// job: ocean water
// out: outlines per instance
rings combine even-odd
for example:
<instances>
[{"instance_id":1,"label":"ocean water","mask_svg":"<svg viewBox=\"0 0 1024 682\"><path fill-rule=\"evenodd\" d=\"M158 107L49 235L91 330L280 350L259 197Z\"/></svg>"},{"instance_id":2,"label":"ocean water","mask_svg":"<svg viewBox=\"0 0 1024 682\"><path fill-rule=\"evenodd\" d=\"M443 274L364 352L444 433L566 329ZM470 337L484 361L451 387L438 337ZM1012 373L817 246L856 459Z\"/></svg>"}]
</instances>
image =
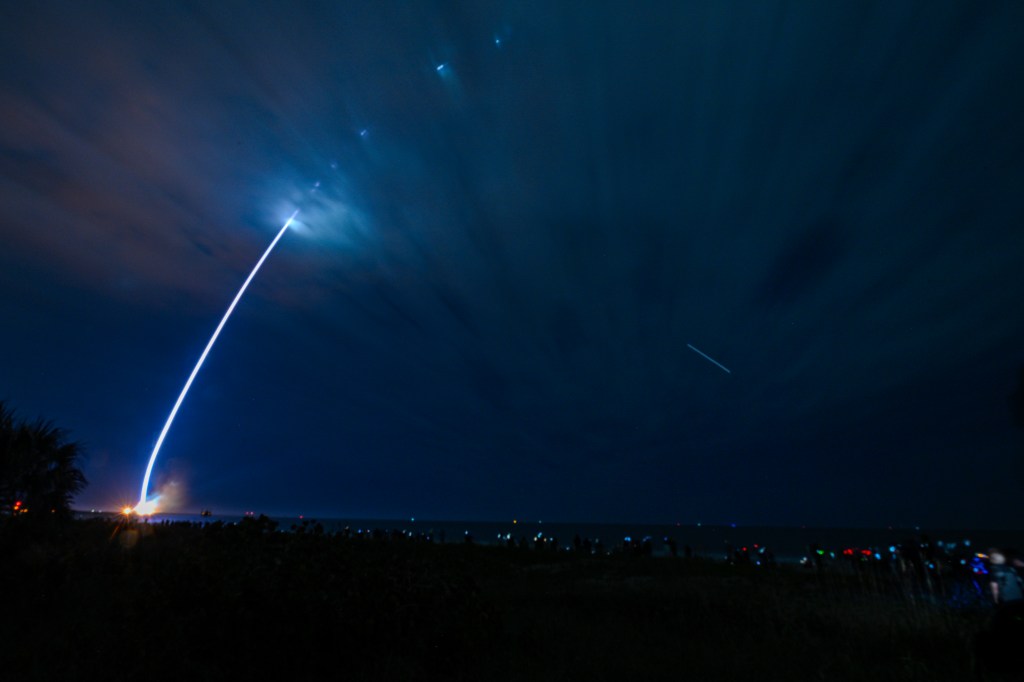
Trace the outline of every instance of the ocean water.
<instances>
[{"instance_id":1,"label":"ocean water","mask_svg":"<svg viewBox=\"0 0 1024 682\"><path fill-rule=\"evenodd\" d=\"M748 547L752 553L754 544L770 548L779 562L795 562L810 554L809 546L816 544L825 550L839 553L846 548L886 550L889 546L921 542L924 538L963 550L986 552L991 547L1024 551L1024 531L905 528L848 528L778 527L666 524L620 524L522 521L491 522L469 521L370 519L314 519L310 517L270 517L279 523L278 530L286 531L303 524L320 522L328 533L339 532L348 527L353 534L376 529L430 535L435 542L462 543L469 534L477 544L503 544L510 538L517 541L523 537L532 545L536 537L555 538L559 547L571 547L575 536L589 538L595 545L599 540L607 552L630 540L640 542L650 537L654 555L669 555L668 539L675 541L680 555L687 544L697 556L722 560L732 551ZM235 523L242 520L242 516L217 515L204 518L197 514L159 514L149 518L150 523L182 521Z\"/></svg>"}]
</instances>

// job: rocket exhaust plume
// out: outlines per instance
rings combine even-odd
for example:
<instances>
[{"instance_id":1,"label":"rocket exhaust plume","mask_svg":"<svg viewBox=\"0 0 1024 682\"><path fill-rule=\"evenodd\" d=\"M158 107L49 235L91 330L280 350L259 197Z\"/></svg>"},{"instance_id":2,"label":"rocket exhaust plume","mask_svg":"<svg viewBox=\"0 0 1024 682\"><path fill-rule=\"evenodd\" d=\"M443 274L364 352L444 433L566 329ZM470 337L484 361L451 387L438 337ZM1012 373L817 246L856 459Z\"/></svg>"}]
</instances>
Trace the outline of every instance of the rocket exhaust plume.
<instances>
[{"instance_id":1,"label":"rocket exhaust plume","mask_svg":"<svg viewBox=\"0 0 1024 682\"><path fill-rule=\"evenodd\" d=\"M261 266L292 223L299 211L297 208L284 224L256 264L242 285L219 323L182 389L169 415L157 440L149 460L142 483L140 497L135 509L136 513L145 515L155 513L157 498L147 500L150 480L153 468L161 447L177 413L206 358L239 301Z\"/></svg>"}]
</instances>

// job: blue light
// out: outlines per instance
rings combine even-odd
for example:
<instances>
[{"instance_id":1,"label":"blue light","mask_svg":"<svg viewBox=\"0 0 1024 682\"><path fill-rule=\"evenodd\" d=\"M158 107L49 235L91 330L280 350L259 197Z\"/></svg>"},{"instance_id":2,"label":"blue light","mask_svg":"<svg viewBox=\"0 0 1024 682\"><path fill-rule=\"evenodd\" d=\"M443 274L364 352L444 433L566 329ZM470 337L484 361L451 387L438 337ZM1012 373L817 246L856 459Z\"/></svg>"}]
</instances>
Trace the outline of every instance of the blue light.
<instances>
[{"instance_id":1,"label":"blue light","mask_svg":"<svg viewBox=\"0 0 1024 682\"><path fill-rule=\"evenodd\" d=\"M720 363L698 349L692 345L688 343L687 346L692 350L721 369L726 373L731 374L731 370L730 370Z\"/></svg>"},{"instance_id":2,"label":"blue light","mask_svg":"<svg viewBox=\"0 0 1024 682\"><path fill-rule=\"evenodd\" d=\"M439 73L443 72L446 69L447 65L446 63L441 63L436 67L436 71Z\"/></svg>"},{"instance_id":3,"label":"blue light","mask_svg":"<svg viewBox=\"0 0 1024 682\"><path fill-rule=\"evenodd\" d=\"M221 332L241 298L266 259L293 222L300 210L296 209L283 225L255 265L230 304L204 349L180 393L159 435L146 468L141 487L139 502L136 507L150 508L154 506L152 502L147 500L149 484L153 468L163 443L190 388Z\"/></svg>"},{"instance_id":4,"label":"blue light","mask_svg":"<svg viewBox=\"0 0 1024 682\"><path fill-rule=\"evenodd\" d=\"M890 553L895 553L896 551L896 547L892 545L888 547Z\"/></svg>"}]
</instances>

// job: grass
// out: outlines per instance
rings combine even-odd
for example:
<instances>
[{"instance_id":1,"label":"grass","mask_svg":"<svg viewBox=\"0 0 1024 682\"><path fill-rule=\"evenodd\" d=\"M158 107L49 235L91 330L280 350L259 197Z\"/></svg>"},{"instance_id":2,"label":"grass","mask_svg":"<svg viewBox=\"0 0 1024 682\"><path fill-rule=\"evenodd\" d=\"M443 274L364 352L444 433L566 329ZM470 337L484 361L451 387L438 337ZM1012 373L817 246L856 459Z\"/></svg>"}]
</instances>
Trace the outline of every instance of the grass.
<instances>
[{"instance_id":1,"label":"grass","mask_svg":"<svg viewBox=\"0 0 1024 682\"><path fill-rule=\"evenodd\" d=\"M347 540L327 535L276 533L256 523L214 527L162 526L138 530L90 520L44 536L8 527L0 536L0 604L0 668L13 678L42 680L176 678L199 680L254 678L324 679L324 669L345 680L471 679L476 680L728 680L744 678L814 680L969 680L974 676L973 642L990 615L983 610L953 609L881 575L779 568L773 572L709 561L618 557L595 558L563 553L400 541Z\"/></svg>"}]
</instances>

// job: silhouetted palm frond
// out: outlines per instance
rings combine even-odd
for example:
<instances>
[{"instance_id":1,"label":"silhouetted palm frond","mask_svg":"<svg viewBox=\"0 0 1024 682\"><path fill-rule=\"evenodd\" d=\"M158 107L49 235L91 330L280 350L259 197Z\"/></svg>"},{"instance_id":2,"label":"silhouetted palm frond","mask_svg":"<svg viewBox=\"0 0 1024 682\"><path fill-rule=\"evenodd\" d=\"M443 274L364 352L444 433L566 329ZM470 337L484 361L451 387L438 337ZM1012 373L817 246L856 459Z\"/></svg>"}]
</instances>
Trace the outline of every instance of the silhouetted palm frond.
<instances>
[{"instance_id":1,"label":"silhouetted palm frond","mask_svg":"<svg viewBox=\"0 0 1024 682\"><path fill-rule=\"evenodd\" d=\"M32 423L18 420L13 412L0 400L0 511L11 513L18 509L34 515L69 516L72 499L85 487L87 480L78 465L84 451L80 443L69 440L67 431L46 420L38 419Z\"/></svg>"}]
</instances>

